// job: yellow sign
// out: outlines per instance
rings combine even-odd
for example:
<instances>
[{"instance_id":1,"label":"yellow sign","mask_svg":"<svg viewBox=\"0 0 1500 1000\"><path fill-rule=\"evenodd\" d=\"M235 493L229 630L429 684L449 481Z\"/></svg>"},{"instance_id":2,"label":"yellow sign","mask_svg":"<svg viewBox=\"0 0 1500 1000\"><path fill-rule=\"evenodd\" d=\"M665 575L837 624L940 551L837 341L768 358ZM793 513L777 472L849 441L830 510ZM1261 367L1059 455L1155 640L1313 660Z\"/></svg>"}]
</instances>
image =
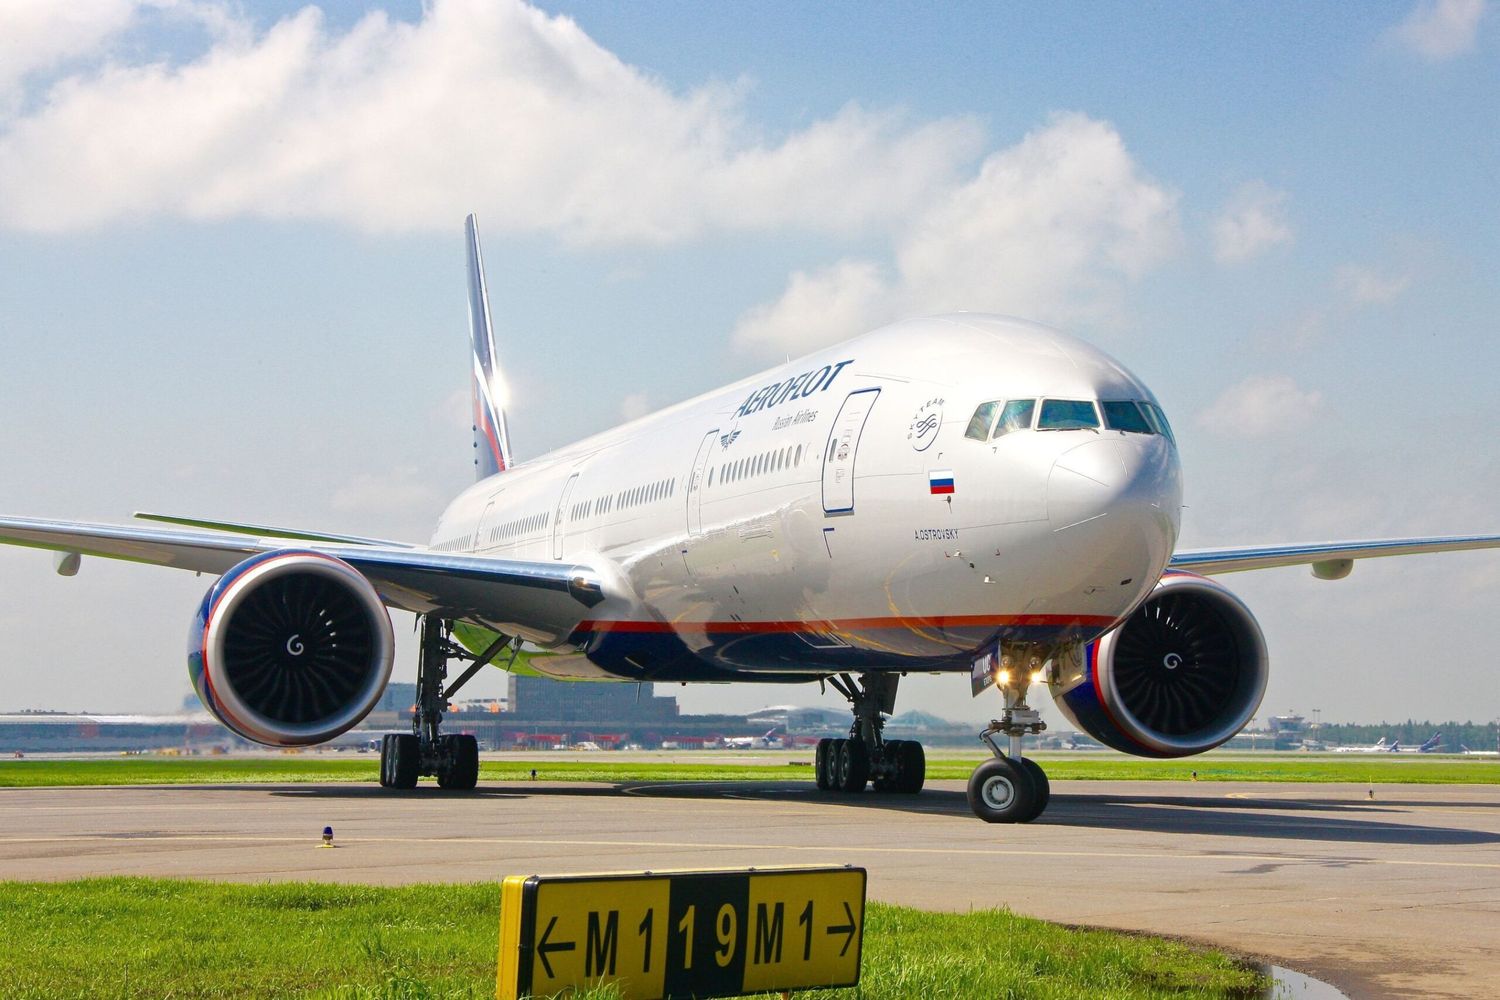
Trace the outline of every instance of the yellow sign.
<instances>
[{"instance_id":1,"label":"yellow sign","mask_svg":"<svg viewBox=\"0 0 1500 1000\"><path fill-rule=\"evenodd\" d=\"M860 969L866 876L863 868L842 867L555 876L511 876L503 882L497 998L504 1000L551 995L566 988L615 983L622 1000L664 1000L858 985Z\"/></svg>"}]
</instances>

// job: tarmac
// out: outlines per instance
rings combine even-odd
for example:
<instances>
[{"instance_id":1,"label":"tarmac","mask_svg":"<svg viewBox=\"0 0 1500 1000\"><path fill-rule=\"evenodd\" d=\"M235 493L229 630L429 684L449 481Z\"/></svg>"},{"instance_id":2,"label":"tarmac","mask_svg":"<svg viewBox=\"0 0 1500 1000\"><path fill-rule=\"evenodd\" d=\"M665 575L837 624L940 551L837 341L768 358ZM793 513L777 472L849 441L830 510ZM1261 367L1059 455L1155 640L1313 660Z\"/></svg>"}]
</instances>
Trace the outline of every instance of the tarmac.
<instances>
[{"instance_id":1,"label":"tarmac","mask_svg":"<svg viewBox=\"0 0 1500 1000\"><path fill-rule=\"evenodd\" d=\"M386 884L497 879L512 874L850 863L868 868L871 899L956 911L998 906L1059 922L1156 933L1203 942L1317 976L1352 996L1500 997L1500 791L1492 786L1373 785L1355 785L1058 781L1045 817L1029 825L985 825L971 816L961 782L935 781L919 796L825 794L801 783L554 784L541 780L450 794L427 784L407 793L354 784L246 785L0 789L0 879L59 879L126 874L252 881L301 879ZM335 850L319 848L322 827L333 826Z\"/></svg>"}]
</instances>

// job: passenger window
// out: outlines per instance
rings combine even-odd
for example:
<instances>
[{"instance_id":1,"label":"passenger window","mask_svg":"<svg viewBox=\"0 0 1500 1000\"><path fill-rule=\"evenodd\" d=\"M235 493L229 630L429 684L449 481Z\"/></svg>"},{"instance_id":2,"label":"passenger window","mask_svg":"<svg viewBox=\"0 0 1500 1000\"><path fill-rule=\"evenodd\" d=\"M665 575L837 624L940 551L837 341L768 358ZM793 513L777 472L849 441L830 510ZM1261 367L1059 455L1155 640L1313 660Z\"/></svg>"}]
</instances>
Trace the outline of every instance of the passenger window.
<instances>
[{"instance_id":1,"label":"passenger window","mask_svg":"<svg viewBox=\"0 0 1500 1000\"><path fill-rule=\"evenodd\" d=\"M1079 400L1047 399L1042 402L1037 430L1098 429L1099 423L1098 415L1092 402Z\"/></svg>"},{"instance_id":2,"label":"passenger window","mask_svg":"<svg viewBox=\"0 0 1500 1000\"><path fill-rule=\"evenodd\" d=\"M965 437L983 442L988 439L990 429L996 412L1000 406L999 401L983 402L976 408L966 428Z\"/></svg>"},{"instance_id":3,"label":"passenger window","mask_svg":"<svg viewBox=\"0 0 1500 1000\"><path fill-rule=\"evenodd\" d=\"M997 438L1014 431L1027 430L1031 428L1036 401L1032 399L1009 400L1002 409L992 437Z\"/></svg>"},{"instance_id":4,"label":"passenger window","mask_svg":"<svg viewBox=\"0 0 1500 1000\"><path fill-rule=\"evenodd\" d=\"M1100 406L1102 410L1106 428L1130 433L1149 434L1153 433L1153 429L1136 403L1128 401L1101 401Z\"/></svg>"}]
</instances>

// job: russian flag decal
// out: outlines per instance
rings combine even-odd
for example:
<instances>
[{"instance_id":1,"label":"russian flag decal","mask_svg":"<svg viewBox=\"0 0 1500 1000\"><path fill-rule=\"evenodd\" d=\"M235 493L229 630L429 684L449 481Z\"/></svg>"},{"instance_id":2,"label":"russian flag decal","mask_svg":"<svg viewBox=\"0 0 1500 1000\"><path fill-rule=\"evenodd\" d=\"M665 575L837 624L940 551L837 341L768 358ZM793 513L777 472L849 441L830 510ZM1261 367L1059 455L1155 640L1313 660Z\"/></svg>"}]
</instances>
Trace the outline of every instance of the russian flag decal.
<instances>
[{"instance_id":1,"label":"russian flag decal","mask_svg":"<svg viewBox=\"0 0 1500 1000\"><path fill-rule=\"evenodd\" d=\"M938 469L929 471L930 494L935 495L949 495L955 492L953 469Z\"/></svg>"}]
</instances>

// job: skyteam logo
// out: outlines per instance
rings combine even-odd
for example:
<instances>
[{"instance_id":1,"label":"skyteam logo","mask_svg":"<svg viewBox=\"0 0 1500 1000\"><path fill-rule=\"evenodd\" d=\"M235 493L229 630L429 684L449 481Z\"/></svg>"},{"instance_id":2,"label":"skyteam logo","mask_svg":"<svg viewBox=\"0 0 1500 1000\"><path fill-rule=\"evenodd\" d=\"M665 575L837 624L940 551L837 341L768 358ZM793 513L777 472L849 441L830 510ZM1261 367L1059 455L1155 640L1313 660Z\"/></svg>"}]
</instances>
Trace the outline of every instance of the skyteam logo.
<instances>
[{"instance_id":1,"label":"skyteam logo","mask_svg":"<svg viewBox=\"0 0 1500 1000\"><path fill-rule=\"evenodd\" d=\"M908 440L916 451L921 452L927 450L935 441L941 426L944 398L934 398L928 400L918 409L909 426Z\"/></svg>"}]
</instances>

